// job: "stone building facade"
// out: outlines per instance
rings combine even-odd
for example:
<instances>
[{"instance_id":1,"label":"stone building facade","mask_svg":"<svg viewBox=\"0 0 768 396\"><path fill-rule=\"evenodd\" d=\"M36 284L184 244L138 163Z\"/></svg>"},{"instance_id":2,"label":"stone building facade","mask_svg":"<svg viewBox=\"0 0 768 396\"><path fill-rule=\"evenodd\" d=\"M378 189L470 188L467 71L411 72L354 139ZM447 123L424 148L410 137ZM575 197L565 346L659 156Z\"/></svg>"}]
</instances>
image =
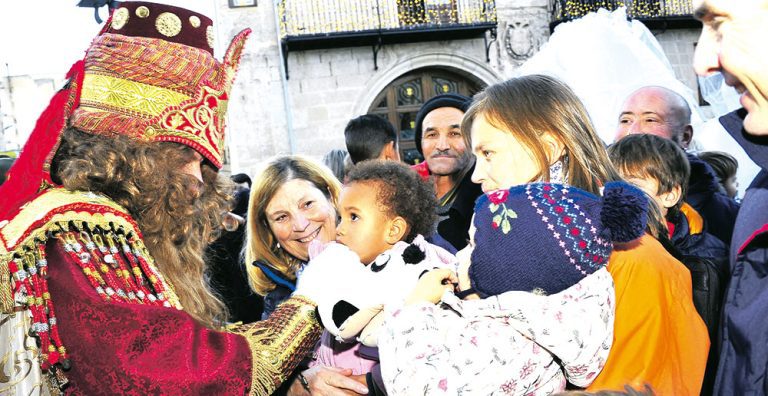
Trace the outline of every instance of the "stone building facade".
<instances>
[{"instance_id":1,"label":"stone building facade","mask_svg":"<svg viewBox=\"0 0 768 396\"><path fill-rule=\"evenodd\" d=\"M515 69L538 50L548 37L552 7L551 0L495 0L496 29L474 37L432 41L416 41L382 45L374 58L372 46L340 46L336 48L293 50L287 52L287 63L282 63L286 53L281 53L279 14L281 0L259 1L256 7L231 8L227 1L217 0L216 14L220 47L231 37L246 26L254 30L245 51L233 95L230 99L228 121L228 142L230 171L253 173L260 163L275 155L292 153L303 154L319 159L331 149L344 148L343 129L349 119L365 113L389 114L391 120L403 133L404 141L402 148L406 151L412 148L407 131L414 113L406 106L393 110L392 100L401 100L397 95L387 96L387 90L398 84L403 92L417 92L424 101L443 88L469 94L511 76ZM657 36L674 67L677 77L695 90L696 80L691 67L693 48L697 33L695 29L682 30L667 30ZM430 84L413 85L414 91L402 87L419 79L431 79ZM345 0L304 0L305 3L337 3ZM404 154L409 158L413 150Z\"/></svg>"}]
</instances>

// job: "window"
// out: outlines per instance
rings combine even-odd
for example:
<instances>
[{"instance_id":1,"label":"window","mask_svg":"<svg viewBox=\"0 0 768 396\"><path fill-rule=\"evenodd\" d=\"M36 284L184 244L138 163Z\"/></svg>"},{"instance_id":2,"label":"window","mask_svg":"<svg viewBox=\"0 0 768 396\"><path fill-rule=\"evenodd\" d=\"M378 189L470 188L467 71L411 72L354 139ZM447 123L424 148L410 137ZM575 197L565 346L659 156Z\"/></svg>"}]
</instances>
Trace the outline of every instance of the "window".
<instances>
[{"instance_id":1,"label":"window","mask_svg":"<svg viewBox=\"0 0 768 396\"><path fill-rule=\"evenodd\" d=\"M399 132L401 157L403 161L409 164L414 164L424 161L414 144L416 114L424 102L437 95L447 93L457 93L471 97L485 86L480 80L467 78L443 69L432 68L412 71L398 78L383 90L376 98L367 113L381 116L391 122Z\"/></svg>"}]
</instances>

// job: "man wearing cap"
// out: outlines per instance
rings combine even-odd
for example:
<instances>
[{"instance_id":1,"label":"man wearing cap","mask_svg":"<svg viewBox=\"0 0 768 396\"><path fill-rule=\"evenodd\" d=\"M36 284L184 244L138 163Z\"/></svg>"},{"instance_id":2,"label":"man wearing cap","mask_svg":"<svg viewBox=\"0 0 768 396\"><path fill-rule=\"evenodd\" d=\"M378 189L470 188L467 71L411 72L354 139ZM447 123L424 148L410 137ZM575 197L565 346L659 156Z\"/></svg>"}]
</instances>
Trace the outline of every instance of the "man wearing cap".
<instances>
[{"instance_id":1,"label":"man wearing cap","mask_svg":"<svg viewBox=\"0 0 768 396\"><path fill-rule=\"evenodd\" d=\"M70 392L76 394L270 394L281 384L318 340L321 328L315 317L312 299L320 285L301 281L295 294L276 310L269 320L224 330L225 307L205 284L203 250L221 223L228 191L217 173L222 164L225 108L249 29L236 35L221 63L213 57L213 27L210 18L181 8L143 2L121 2L81 60L70 69L67 85L55 95L42 115L0 192L0 337L6 359L2 359L3 390L18 394Z\"/></svg>"},{"instance_id":2,"label":"man wearing cap","mask_svg":"<svg viewBox=\"0 0 768 396\"><path fill-rule=\"evenodd\" d=\"M480 186L470 181L474 164L473 156L467 149L464 137L461 130L461 121L472 100L466 96L455 94L442 94L432 98L425 103L416 115L415 132L416 149L426 158L424 162L413 167L423 176L432 177L439 202L438 213L440 217L437 230L438 236L448 242L450 247L438 239L434 241L442 246L459 250L467 246L468 232L474 207L474 201L482 192Z\"/></svg>"}]
</instances>

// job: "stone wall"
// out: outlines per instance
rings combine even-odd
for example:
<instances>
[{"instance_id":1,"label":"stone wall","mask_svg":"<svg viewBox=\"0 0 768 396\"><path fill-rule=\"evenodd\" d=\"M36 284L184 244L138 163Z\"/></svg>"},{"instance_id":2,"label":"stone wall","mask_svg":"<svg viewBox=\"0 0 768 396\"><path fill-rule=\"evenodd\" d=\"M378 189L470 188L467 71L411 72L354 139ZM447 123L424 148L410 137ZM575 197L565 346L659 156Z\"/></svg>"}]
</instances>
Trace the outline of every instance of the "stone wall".
<instances>
[{"instance_id":1,"label":"stone wall","mask_svg":"<svg viewBox=\"0 0 768 396\"><path fill-rule=\"evenodd\" d=\"M693 55L695 47L700 31L699 29L680 29L678 30L670 30L654 33L672 66L677 78L691 88L696 90L696 76L693 67Z\"/></svg>"},{"instance_id":2,"label":"stone wall","mask_svg":"<svg viewBox=\"0 0 768 396\"><path fill-rule=\"evenodd\" d=\"M258 7L243 9L229 9L226 2L222 2L218 10L220 43L226 45L225 37L232 37L239 29L228 26L251 27L254 31L249 41L229 106L228 127L228 144L232 171L253 172L260 162L274 155L296 153L320 158L331 149L344 148L343 129L349 119L366 112L375 96L392 81L403 74L421 67L443 67L460 74L475 75L486 84L498 82L501 78L485 59L483 38L460 40L384 45L378 55L376 71L371 47L353 47L321 50L293 51L288 54L288 81L282 80L279 48L275 26L274 4L261 1Z\"/></svg>"},{"instance_id":3,"label":"stone wall","mask_svg":"<svg viewBox=\"0 0 768 396\"><path fill-rule=\"evenodd\" d=\"M491 56L493 68L506 78L511 77L515 69L536 53L549 37L549 23L551 11L548 0L504 1L497 1L497 16L498 24L496 41L492 44Z\"/></svg>"},{"instance_id":4,"label":"stone wall","mask_svg":"<svg viewBox=\"0 0 768 396\"><path fill-rule=\"evenodd\" d=\"M486 60L486 50L483 38L384 45L378 55L378 70L375 70L371 46L289 52L288 58L289 80L283 80L274 1L260 1L257 7L230 10L227 1L217 0L218 54L222 54L230 38L245 26L254 30L245 51L237 80L229 106L228 127L229 158L232 172L254 172L260 163L275 155L292 153L303 154L319 159L331 149L344 148L343 129L348 120L366 112L374 98L390 83L407 72L424 67L444 68L461 75L472 76L485 84L495 83L511 76L516 68L537 51L549 36L549 17L551 13L549 0L496 1L498 25L495 37L488 33L490 62ZM696 30L671 30L656 34L668 56L678 78L695 90L696 80L691 67Z\"/></svg>"}]
</instances>

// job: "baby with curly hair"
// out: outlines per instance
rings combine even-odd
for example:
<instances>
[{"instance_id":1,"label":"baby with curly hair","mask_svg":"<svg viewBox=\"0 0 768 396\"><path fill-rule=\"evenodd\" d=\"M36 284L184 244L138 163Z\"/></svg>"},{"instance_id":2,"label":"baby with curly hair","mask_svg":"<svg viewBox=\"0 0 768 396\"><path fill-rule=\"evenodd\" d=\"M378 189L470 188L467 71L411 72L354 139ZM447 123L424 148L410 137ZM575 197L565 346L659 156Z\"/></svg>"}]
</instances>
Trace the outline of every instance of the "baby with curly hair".
<instances>
[{"instance_id":1,"label":"baby with curly hair","mask_svg":"<svg viewBox=\"0 0 768 396\"><path fill-rule=\"evenodd\" d=\"M425 265L431 268L456 268L456 258L444 249L426 242L425 237L433 233L437 219L436 209L437 205L433 187L407 166L394 161L372 160L358 163L348 175L347 181L340 195L338 207L339 218L336 241L353 251L375 276L381 275L382 282L399 283L385 290L389 298L398 293L395 289L411 280L413 285L418 278L392 282L386 267L394 267L400 264L414 264ZM352 369L356 379L369 385L369 394L385 394L380 375L377 348L357 342L347 343L325 330L315 354L316 360L311 364ZM394 272L395 276L406 276L404 272ZM334 310L334 321L337 314Z\"/></svg>"}]
</instances>

